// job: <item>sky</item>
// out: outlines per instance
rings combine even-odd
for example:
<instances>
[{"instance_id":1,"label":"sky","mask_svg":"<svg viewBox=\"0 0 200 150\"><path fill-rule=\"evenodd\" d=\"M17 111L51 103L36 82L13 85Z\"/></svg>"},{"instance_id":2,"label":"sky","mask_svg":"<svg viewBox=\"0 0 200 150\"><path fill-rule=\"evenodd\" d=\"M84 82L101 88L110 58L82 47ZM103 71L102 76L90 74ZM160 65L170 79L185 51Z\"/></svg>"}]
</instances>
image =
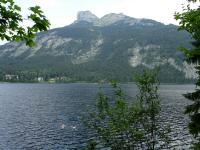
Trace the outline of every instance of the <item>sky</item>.
<instances>
[{"instance_id":1,"label":"sky","mask_svg":"<svg viewBox=\"0 0 200 150\"><path fill-rule=\"evenodd\" d=\"M181 5L187 0L16 0L16 3L21 6L22 6L23 10L27 10L27 8L32 6L37 5L41 6L45 14L52 24L50 28L55 28L65 26L73 22L76 18L77 12L80 11L90 10L93 13L99 17L101 17L109 13L122 13L129 16L136 18L146 18L151 19L167 24L179 24L175 21L174 16L175 11L181 11ZM24 11L24 15L26 15L28 11Z\"/></svg>"},{"instance_id":2,"label":"sky","mask_svg":"<svg viewBox=\"0 0 200 150\"><path fill-rule=\"evenodd\" d=\"M51 29L61 27L68 25L72 23L76 20L77 13L80 11L84 11L88 10L97 16L100 17L110 13L122 13L129 16L136 18L146 18L155 20L161 22L165 24L174 24L178 25L178 22L174 18L174 12L182 10L182 4L186 2L186 0L15 0L16 4L22 7L23 15L25 19L27 15L29 7L37 5L41 6L44 13L51 22ZM5 42L0 41L0 45ZM25 23L26 26L29 23Z\"/></svg>"}]
</instances>

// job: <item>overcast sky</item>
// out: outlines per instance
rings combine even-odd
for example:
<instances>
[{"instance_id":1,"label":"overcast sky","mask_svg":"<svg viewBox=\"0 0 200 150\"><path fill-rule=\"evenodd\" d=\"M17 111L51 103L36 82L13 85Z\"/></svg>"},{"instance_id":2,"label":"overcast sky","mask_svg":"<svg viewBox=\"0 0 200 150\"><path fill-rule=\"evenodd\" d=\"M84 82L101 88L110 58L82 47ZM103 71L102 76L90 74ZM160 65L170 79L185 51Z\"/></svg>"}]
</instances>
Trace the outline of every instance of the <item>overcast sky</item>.
<instances>
[{"instance_id":1,"label":"overcast sky","mask_svg":"<svg viewBox=\"0 0 200 150\"><path fill-rule=\"evenodd\" d=\"M15 0L16 3L22 7L23 12L25 19L27 14L27 8L37 5L41 6L45 14L51 23L51 28L63 27L71 23L76 20L76 16L78 11L90 10L91 12L99 17L101 17L109 13L122 13L129 16L136 18L146 18L151 19L167 24L179 24L175 21L174 16L175 11L181 11L182 4L186 2L186 0ZM5 43L0 41L0 44Z\"/></svg>"},{"instance_id":2,"label":"overcast sky","mask_svg":"<svg viewBox=\"0 0 200 150\"><path fill-rule=\"evenodd\" d=\"M41 6L52 25L51 28L60 27L67 25L71 23L76 19L76 15L78 11L90 10L93 13L99 17L101 17L106 14L111 13L123 13L126 15L137 18L146 18L153 19L167 24L171 23L176 24L178 23L175 21L173 16L175 11L177 11L181 10L181 4L182 4L187 0L16 0L17 3L25 9L31 6L37 5ZM26 12L23 13L26 14Z\"/></svg>"}]
</instances>

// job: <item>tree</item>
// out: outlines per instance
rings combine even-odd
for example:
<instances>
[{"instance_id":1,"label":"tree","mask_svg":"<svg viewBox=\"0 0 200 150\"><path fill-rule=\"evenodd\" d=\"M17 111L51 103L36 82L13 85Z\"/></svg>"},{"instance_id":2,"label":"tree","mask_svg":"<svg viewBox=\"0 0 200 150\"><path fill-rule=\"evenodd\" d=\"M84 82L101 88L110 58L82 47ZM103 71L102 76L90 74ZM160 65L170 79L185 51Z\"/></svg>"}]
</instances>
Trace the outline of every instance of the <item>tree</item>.
<instances>
[{"instance_id":1,"label":"tree","mask_svg":"<svg viewBox=\"0 0 200 150\"><path fill-rule=\"evenodd\" d=\"M159 83L154 73L150 71L145 71L141 75L137 75L136 80L139 92L134 101L130 103L126 100L126 96L120 87L116 82L112 82L112 86L114 89L114 95L110 97L105 95L102 91L99 94L98 102L95 110L87 116L85 118L86 125L91 129L97 133L97 137L96 141L99 141L99 144L104 146L109 147L113 150L120 150L145 149L149 150L162 149L163 147L167 147L169 141L168 134L170 131L159 123L159 115L161 110L160 103L160 99L158 93L158 87Z\"/></svg>"},{"instance_id":2,"label":"tree","mask_svg":"<svg viewBox=\"0 0 200 150\"><path fill-rule=\"evenodd\" d=\"M198 141L197 145L196 146L198 146L198 142L200 144L200 67L199 63L200 57L200 12L200 5L196 8L191 8L191 4L192 2L197 4L199 0L189 0L187 7L184 7L182 13L175 13L175 19L179 21L179 25L180 25L179 29L181 30L185 30L191 34L192 40L192 47L191 49L183 48L181 49L184 53L186 57L188 62L191 63L195 64L196 71L198 76L196 84L196 89L194 92L185 94L183 95L188 99L192 101L191 105L186 106L185 114L189 114L190 120L190 122L188 126L189 130L189 131ZM200 148L200 145L198 148L196 147L197 149Z\"/></svg>"},{"instance_id":3,"label":"tree","mask_svg":"<svg viewBox=\"0 0 200 150\"><path fill-rule=\"evenodd\" d=\"M128 149L131 147L135 147L135 144L140 141L138 140L143 138L142 137L142 133L136 128L136 123L138 119L136 113L135 107L128 107L128 104L125 102L124 95L120 87L113 80L112 85L114 89L114 101L113 101L101 91L99 94L97 106L96 105L97 110L95 110L88 115L90 116L86 116L84 121L86 122L87 126L97 133L98 135L96 140L100 142L103 146L108 147L109 147L114 150L119 150Z\"/></svg>"},{"instance_id":4,"label":"tree","mask_svg":"<svg viewBox=\"0 0 200 150\"><path fill-rule=\"evenodd\" d=\"M164 125L160 123L161 117L160 119L161 106L160 102L161 102L158 92L159 81L155 72L153 71L145 70L143 74L141 75L137 75L136 78L136 83L139 90L139 92L136 98L137 102L138 102L140 111L139 122L139 126L140 126L142 130L144 135L143 138L144 147L145 147L149 150L162 149L167 147L170 143L169 133L171 132L170 129L169 125ZM164 142L163 143L163 144L160 143ZM160 145L159 146L159 147L156 146Z\"/></svg>"},{"instance_id":5,"label":"tree","mask_svg":"<svg viewBox=\"0 0 200 150\"><path fill-rule=\"evenodd\" d=\"M43 12L39 6L31 7L30 8L30 12L31 12L28 16L28 18L24 19L22 15L21 14L21 7L15 4L14 0L1 0L0 5L0 36L1 40L14 41L25 41L27 46L34 46L35 42L34 43L35 34L40 31L47 31L50 25L49 21L46 18L43 14ZM22 25L25 20L28 20L32 21L33 25L26 28Z\"/></svg>"}]
</instances>

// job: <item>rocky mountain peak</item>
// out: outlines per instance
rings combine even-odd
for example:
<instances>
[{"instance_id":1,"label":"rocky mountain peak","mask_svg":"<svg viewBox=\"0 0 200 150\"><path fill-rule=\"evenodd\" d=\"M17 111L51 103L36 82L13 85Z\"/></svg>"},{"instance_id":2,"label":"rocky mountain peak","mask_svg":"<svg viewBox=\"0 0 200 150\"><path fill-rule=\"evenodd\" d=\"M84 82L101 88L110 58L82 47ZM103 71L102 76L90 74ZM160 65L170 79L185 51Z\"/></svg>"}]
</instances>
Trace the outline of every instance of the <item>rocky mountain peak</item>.
<instances>
[{"instance_id":1,"label":"rocky mountain peak","mask_svg":"<svg viewBox=\"0 0 200 150\"><path fill-rule=\"evenodd\" d=\"M106 25L112 24L119 21L124 20L126 20L128 17L129 19L129 17L121 13L117 14L115 13L112 13L108 14L102 17L101 19L101 23L104 24L108 24Z\"/></svg>"},{"instance_id":2,"label":"rocky mountain peak","mask_svg":"<svg viewBox=\"0 0 200 150\"><path fill-rule=\"evenodd\" d=\"M88 24L83 24L82 21L89 23L89 26L90 25L103 27L104 26L108 26L116 23L120 23L120 22L131 26L135 25L148 26L153 26L161 23L155 21L150 19L139 19L127 16L122 13L112 13L102 16L104 17L99 18L95 15L89 11L79 11L77 15L77 19L73 24L73 25L84 26L84 27L88 25ZM79 23L81 24L76 24Z\"/></svg>"},{"instance_id":3,"label":"rocky mountain peak","mask_svg":"<svg viewBox=\"0 0 200 150\"><path fill-rule=\"evenodd\" d=\"M81 21L94 22L98 21L100 19L98 17L89 11L80 11L79 13L78 11L77 17L77 21Z\"/></svg>"},{"instance_id":4,"label":"rocky mountain peak","mask_svg":"<svg viewBox=\"0 0 200 150\"><path fill-rule=\"evenodd\" d=\"M101 19L101 20L108 19L114 20L116 19L120 20L118 19L124 19L128 17L122 13L117 14L115 13L109 13L111 14L104 15Z\"/></svg>"}]
</instances>

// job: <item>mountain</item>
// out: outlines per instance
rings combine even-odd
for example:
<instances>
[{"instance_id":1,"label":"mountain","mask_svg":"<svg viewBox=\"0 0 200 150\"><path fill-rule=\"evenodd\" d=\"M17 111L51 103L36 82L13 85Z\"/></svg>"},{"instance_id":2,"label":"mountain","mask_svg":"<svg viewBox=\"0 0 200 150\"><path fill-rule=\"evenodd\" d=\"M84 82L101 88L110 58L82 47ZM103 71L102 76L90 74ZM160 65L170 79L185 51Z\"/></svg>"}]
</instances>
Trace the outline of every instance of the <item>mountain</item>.
<instances>
[{"instance_id":1,"label":"mountain","mask_svg":"<svg viewBox=\"0 0 200 150\"><path fill-rule=\"evenodd\" d=\"M177 26L171 24L167 25L150 19L138 19L127 16L123 14L119 14L111 13L99 18L89 11L83 11L78 13L76 21L70 25L60 28L50 30L47 32L42 32L38 34L36 39L37 45L31 48L27 47L24 43L17 43L13 42L0 46L0 80L5 80L5 75L17 75L17 80L32 80L37 77L41 77L47 80L54 78L67 81L90 81L94 82L99 81L107 81L112 79L116 79L122 81L133 81L133 74L140 71L145 68L153 68L160 65L160 70L159 77L162 82L189 82L194 80L196 76L193 66L185 63L183 54L176 49L180 46L190 47L191 38L187 32L177 32Z\"/></svg>"},{"instance_id":2,"label":"mountain","mask_svg":"<svg viewBox=\"0 0 200 150\"><path fill-rule=\"evenodd\" d=\"M92 22L96 22L100 19L98 17L93 14L89 11L80 11L79 13L78 11L77 20L76 22L83 21Z\"/></svg>"}]
</instances>

